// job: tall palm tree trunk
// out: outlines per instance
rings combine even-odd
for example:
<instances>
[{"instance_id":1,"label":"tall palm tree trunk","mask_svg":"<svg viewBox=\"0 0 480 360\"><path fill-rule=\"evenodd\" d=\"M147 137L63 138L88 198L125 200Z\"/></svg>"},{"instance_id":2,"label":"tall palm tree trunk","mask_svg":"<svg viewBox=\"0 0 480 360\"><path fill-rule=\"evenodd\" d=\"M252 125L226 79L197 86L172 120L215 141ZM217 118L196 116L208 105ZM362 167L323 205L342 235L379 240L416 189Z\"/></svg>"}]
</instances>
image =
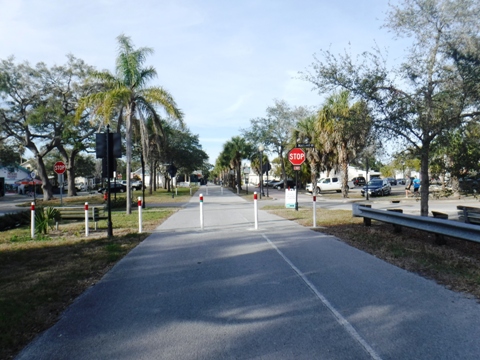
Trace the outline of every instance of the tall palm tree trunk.
<instances>
[{"instance_id":1,"label":"tall palm tree trunk","mask_svg":"<svg viewBox=\"0 0 480 360\"><path fill-rule=\"evenodd\" d=\"M126 137L125 135L126 143L126 180L127 184L126 195L127 199L126 204L126 213L127 215L131 214L131 198L132 194L130 174L131 174L132 147L132 117L133 115L131 107L128 107L126 115L126 123L125 121L126 129Z\"/></svg>"}]
</instances>

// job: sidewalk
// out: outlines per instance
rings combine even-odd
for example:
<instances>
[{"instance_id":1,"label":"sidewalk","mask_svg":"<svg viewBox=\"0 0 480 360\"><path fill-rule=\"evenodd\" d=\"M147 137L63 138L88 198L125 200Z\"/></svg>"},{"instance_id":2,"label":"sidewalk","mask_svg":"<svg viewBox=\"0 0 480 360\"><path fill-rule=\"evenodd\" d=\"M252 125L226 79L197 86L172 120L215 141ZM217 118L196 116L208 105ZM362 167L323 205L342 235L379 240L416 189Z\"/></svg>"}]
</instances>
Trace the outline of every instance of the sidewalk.
<instances>
[{"instance_id":1,"label":"sidewalk","mask_svg":"<svg viewBox=\"0 0 480 360\"><path fill-rule=\"evenodd\" d=\"M313 231L263 211L259 210L259 230L254 230L254 205L225 190L222 196L219 187L209 187L209 195L204 194L204 230L200 231L200 221L198 193L180 210L158 227L155 232L124 258L96 285L80 296L55 325L35 340L19 355L18 359L241 359L477 359L480 355L480 307L474 300L448 290L430 281L395 267L338 241L334 237Z\"/></svg>"}]
</instances>

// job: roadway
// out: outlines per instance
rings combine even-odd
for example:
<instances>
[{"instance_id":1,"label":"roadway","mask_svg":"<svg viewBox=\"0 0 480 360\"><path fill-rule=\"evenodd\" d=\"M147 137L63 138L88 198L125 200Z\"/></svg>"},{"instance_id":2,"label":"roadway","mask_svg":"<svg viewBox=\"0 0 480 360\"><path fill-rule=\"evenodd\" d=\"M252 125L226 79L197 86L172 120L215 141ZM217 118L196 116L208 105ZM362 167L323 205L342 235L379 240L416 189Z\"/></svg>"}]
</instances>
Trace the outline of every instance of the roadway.
<instances>
[{"instance_id":1,"label":"roadway","mask_svg":"<svg viewBox=\"0 0 480 360\"><path fill-rule=\"evenodd\" d=\"M404 185L392 186L392 195L388 196L372 197L370 196L368 201L364 198L360 196L361 187L355 187L350 189L349 194L351 197L344 199L334 192L325 192L317 195L316 199L317 203L317 208L351 210L353 202L359 202L369 204L376 209L401 208L405 214L420 215L420 202L411 197L405 199L405 194ZM448 214L450 219L454 219L458 218L458 214L457 205L466 205L476 207L480 207L480 201L471 197L459 199L452 196L448 199L429 199L429 209L435 211L443 212ZM285 200L285 190L269 189L268 191L269 197L263 199L260 203L261 207L268 205L283 205ZM299 191L298 197L299 207L312 207L312 195L303 189ZM259 194L259 188L250 188L249 192L257 191ZM266 187L264 191L266 196Z\"/></svg>"},{"instance_id":2,"label":"roadway","mask_svg":"<svg viewBox=\"0 0 480 360\"><path fill-rule=\"evenodd\" d=\"M431 281L398 268L345 244L331 236L313 231L264 211L259 210L259 229L255 231L253 204L225 190L221 193L218 187L209 185L209 195L204 194L204 231L200 230L198 194L183 208L168 219L124 258L97 284L89 289L70 306L57 323L27 346L17 359L275 359L478 359L480 355L480 306L475 300L449 290Z\"/></svg>"}]
</instances>

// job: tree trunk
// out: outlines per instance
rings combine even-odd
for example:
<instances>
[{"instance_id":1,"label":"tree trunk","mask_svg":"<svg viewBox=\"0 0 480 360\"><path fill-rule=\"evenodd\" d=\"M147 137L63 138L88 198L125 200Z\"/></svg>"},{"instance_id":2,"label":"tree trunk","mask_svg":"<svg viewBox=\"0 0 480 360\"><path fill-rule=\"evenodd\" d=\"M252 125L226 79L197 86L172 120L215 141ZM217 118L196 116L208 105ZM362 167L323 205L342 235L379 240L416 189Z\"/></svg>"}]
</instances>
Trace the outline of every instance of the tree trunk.
<instances>
[{"instance_id":1,"label":"tree trunk","mask_svg":"<svg viewBox=\"0 0 480 360\"><path fill-rule=\"evenodd\" d=\"M313 187L314 190L316 185L317 172L317 168L316 163L312 162L310 162L309 165L310 165L311 175L311 180Z\"/></svg>"},{"instance_id":2,"label":"tree trunk","mask_svg":"<svg viewBox=\"0 0 480 360\"><path fill-rule=\"evenodd\" d=\"M64 159L66 166L67 177L68 185L68 195L71 196L76 196L77 194L75 186L75 158L77 154L77 152L73 151L72 152L69 156L66 151L64 155Z\"/></svg>"},{"instance_id":3,"label":"tree trunk","mask_svg":"<svg viewBox=\"0 0 480 360\"><path fill-rule=\"evenodd\" d=\"M131 173L132 148L132 119L133 115L131 106L128 106L126 113L126 119L125 123L126 127L126 135L125 137L126 143L126 200L127 198L126 205L126 214L128 215L132 213L131 204L132 191L131 186L131 181L130 177Z\"/></svg>"},{"instance_id":4,"label":"tree trunk","mask_svg":"<svg viewBox=\"0 0 480 360\"><path fill-rule=\"evenodd\" d=\"M429 143L424 142L422 145L421 154L421 167L420 176L421 184L420 193L421 197L420 212L421 216L428 216L429 209L428 204L429 182L429 174L428 170L429 166Z\"/></svg>"},{"instance_id":5,"label":"tree trunk","mask_svg":"<svg viewBox=\"0 0 480 360\"><path fill-rule=\"evenodd\" d=\"M342 178L342 194L343 198L347 198L348 196L348 162L347 145L346 143L342 143L341 147L341 151L340 155L341 159L341 166L343 175Z\"/></svg>"},{"instance_id":6,"label":"tree trunk","mask_svg":"<svg viewBox=\"0 0 480 360\"><path fill-rule=\"evenodd\" d=\"M150 171L149 186L149 194L152 195L155 181L154 163L154 160L151 160L149 164ZM156 188L155 189L156 191Z\"/></svg>"},{"instance_id":7,"label":"tree trunk","mask_svg":"<svg viewBox=\"0 0 480 360\"><path fill-rule=\"evenodd\" d=\"M142 150L141 155L141 159L142 177L142 184L141 188L142 192L142 208L145 208L145 162L143 152Z\"/></svg>"},{"instance_id":8,"label":"tree trunk","mask_svg":"<svg viewBox=\"0 0 480 360\"><path fill-rule=\"evenodd\" d=\"M43 192L44 200L49 200L53 199L53 196L52 187L49 181L47 171L46 173L45 165L43 161L43 157L39 154L36 154L37 165L40 178L42 182L42 187L41 185Z\"/></svg>"},{"instance_id":9,"label":"tree trunk","mask_svg":"<svg viewBox=\"0 0 480 360\"><path fill-rule=\"evenodd\" d=\"M242 188L241 185L241 164L240 162L237 166L236 173L237 171L237 187L238 193L240 192Z\"/></svg>"}]
</instances>

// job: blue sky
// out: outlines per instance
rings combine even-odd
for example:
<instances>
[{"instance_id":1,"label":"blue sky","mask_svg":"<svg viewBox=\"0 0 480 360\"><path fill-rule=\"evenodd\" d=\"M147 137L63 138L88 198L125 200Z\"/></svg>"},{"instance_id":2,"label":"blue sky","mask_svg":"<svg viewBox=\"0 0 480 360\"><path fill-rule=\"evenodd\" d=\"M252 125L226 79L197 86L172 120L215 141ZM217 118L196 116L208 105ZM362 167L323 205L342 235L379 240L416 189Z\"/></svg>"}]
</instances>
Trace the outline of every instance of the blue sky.
<instances>
[{"instance_id":1,"label":"blue sky","mask_svg":"<svg viewBox=\"0 0 480 360\"><path fill-rule=\"evenodd\" d=\"M329 0L246 0L242 1L220 0L87 0L75 1L53 0L0 0L0 59L13 55L17 62L28 61L33 64L42 61L50 65L66 63L66 54L70 53L99 69L113 70L117 51L116 37L123 33L131 38L136 47L145 46L153 48L155 53L147 59L147 64L156 67L159 76L150 85L160 85L170 91L185 114L185 122L194 134L198 134L203 148L210 157L209 162L213 164L224 143L232 137L240 134L240 129L248 127L252 118L264 116L267 107L273 105L274 99L283 99L293 106L319 106L322 102L322 96L313 91L310 83L298 79L298 72L307 69L313 61L313 55L323 49L338 53L348 49L354 54L370 49L377 43L380 47L389 49L391 59L401 56L402 50L387 30L380 28L388 8L388 0L351 0L338 2Z\"/></svg>"}]
</instances>

